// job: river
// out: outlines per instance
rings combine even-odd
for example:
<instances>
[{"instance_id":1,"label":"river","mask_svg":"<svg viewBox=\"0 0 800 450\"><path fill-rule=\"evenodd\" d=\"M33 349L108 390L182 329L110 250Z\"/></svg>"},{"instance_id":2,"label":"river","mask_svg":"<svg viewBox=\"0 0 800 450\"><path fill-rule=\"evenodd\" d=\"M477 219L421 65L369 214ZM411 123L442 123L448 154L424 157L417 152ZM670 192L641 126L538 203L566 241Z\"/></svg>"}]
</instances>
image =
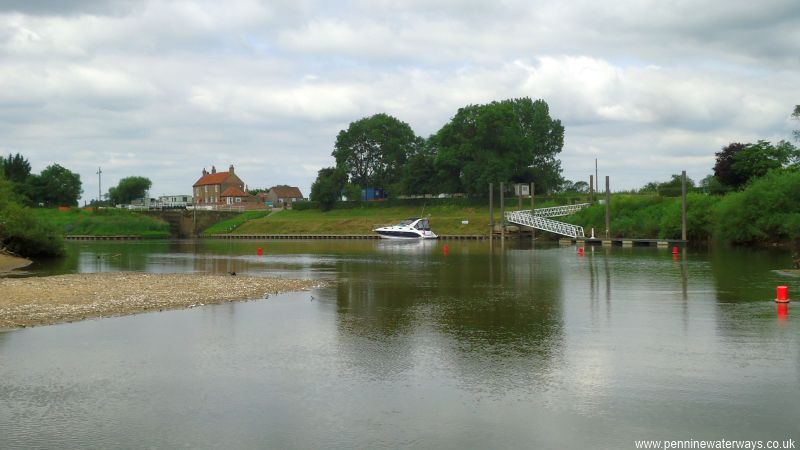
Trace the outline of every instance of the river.
<instances>
[{"instance_id":1,"label":"river","mask_svg":"<svg viewBox=\"0 0 800 450\"><path fill-rule=\"evenodd\" d=\"M588 248L581 257L575 248L510 241L505 248L485 242L284 241L69 242L66 258L33 264L30 275L102 271L217 272L330 280L318 290L273 296L267 299L0 332L0 448L536 448L634 449L636 440L740 439L774 441L800 438L800 319L796 305L780 312L774 301L776 285L789 284L791 297L800 298L798 278L779 271L791 265L785 250L686 249L674 257L668 248Z\"/></svg>"}]
</instances>

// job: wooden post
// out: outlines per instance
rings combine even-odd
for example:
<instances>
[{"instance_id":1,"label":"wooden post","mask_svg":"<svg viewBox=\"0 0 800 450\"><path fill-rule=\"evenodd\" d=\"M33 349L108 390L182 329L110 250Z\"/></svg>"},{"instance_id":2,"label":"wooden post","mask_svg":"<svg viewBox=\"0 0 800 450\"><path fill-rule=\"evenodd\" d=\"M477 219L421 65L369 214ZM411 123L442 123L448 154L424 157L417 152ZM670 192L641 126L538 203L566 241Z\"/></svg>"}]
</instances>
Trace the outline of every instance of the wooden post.
<instances>
[{"instance_id":1,"label":"wooden post","mask_svg":"<svg viewBox=\"0 0 800 450\"><path fill-rule=\"evenodd\" d=\"M489 203L490 225L489 236L490 242L493 238L494 217L493 200L493 183L489 183Z\"/></svg>"},{"instance_id":2,"label":"wooden post","mask_svg":"<svg viewBox=\"0 0 800 450\"><path fill-rule=\"evenodd\" d=\"M505 235L505 217L504 212L505 214L504 203L504 182L500 182L500 198L501 220L501 244L504 245Z\"/></svg>"},{"instance_id":3,"label":"wooden post","mask_svg":"<svg viewBox=\"0 0 800 450\"><path fill-rule=\"evenodd\" d=\"M533 217L535 206L535 185L532 181L530 185L531 208L531 214ZM532 240L535 240L535 228L532 228L531 231Z\"/></svg>"},{"instance_id":4,"label":"wooden post","mask_svg":"<svg viewBox=\"0 0 800 450\"><path fill-rule=\"evenodd\" d=\"M590 203L593 203L594 197L594 182L593 175L590 175L589 180L589 197Z\"/></svg>"},{"instance_id":5,"label":"wooden post","mask_svg":"<svg viewBox=\"0 0 800 450\"><path fill-rule=\"evenodd\" d=\"M610 191L609 176L605 176L606 199L605 221L605 237L610 239Z\"/></svg>"},{"instance_id":6,"label":"wooden post","mask_svg":"<svg viewBox=\"0 0 800 450\"><path fill-rule=\"evenodd\" d=\"M522 196L521 192L522 192L521 186L523 186L520 184L518 184L514 187L518 189L518 210L521 210L522 208Z\"/></svg>"},{"instance_id":7,"label":"wooden post","mask_svg":"<svg viewBox=\"0 0 800 450\"><path fill-rule=\"evenodd\" d=\"M681 238L683 241L687 241L687 225L686 221L687 217L686 180L686 173L685 169L682 173L681 185L682 193L681 215L682 231Z\"/></svg>"}]
</instances>

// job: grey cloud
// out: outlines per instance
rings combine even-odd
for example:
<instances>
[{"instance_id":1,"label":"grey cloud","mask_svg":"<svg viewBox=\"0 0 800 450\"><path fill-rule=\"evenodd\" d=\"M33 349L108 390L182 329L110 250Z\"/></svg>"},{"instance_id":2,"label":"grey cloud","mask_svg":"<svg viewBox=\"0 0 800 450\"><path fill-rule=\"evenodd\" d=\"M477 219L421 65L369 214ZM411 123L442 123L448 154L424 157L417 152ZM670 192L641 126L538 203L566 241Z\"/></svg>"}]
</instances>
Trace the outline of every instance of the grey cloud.
<instances>
[{"instance_id":1,"label":"grey cloud","mask_svg":"<svg viewBox=\"0 0 800 450\"><path fill-rule=\"evenodd\" d=\"M0 12L9 12L36 15L72 15L85 14L108 15L118 15L128 13L135 8L138 2L134 0L3 0L0 4Z\"/></svg>"}]
</instances>

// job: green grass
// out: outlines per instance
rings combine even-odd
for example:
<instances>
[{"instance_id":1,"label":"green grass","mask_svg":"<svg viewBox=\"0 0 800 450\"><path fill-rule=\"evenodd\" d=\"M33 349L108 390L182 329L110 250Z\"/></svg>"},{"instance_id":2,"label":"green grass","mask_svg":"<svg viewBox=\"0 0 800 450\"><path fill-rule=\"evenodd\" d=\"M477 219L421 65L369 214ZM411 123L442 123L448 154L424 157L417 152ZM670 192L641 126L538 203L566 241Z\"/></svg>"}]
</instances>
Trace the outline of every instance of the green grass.
<instances>
[{"instance_id":1,"label":"green grass","mask_svg":"<svg viewBox=\"0 0 800 450\"><path fill-rule=\"evenodd\" d=\"M169 237L169 224L163 221L127 210L115 209L106 209L94 211L74 208L68 211L60 211L56 209L37 208L32 210L37 218L54 226L65 235L80 235L101 236L124 235L152 238L162 238Z\"/></svg>"},{"instance_id":2,"label":"green grass","mask_svg":"<svg viewBox=\"0 0 800 450\"><path fill-rule=\"evenodd\" d=\"M303 210L289 210L278 212L266 217L244 221L232 231L232 234L327 234L333 235L352 234L372 234L374 228L397 223L401 220L411 217L430 216L431 226L435 233L446 235L477 235L487 233L489 222L489 206L478 207L446 205L422 208L415 206L370 207L346 209L336 209L326 212L315 209ZM536 207L556 206L554 202L537 202ZM495 206L495 222L499 224L500 216L499 207ZM518 209L517 201L513 201L506 209ZM523 209L531 207L529 203L523 203ZM465 220L469 224L461 224Z\"/></svg>"},{"instance_id":3,"label":"green grass","mask_svg":"<svg viewBox=\"0 0 800 450\"><path fill-rule=\"evenodd\" d=\"M229 219L218 222L203 231L204 234L224 234L231 233L245 223L249 221L262 218L268 215L270 211L248 211Z\"/></svg>"}]
</instances>

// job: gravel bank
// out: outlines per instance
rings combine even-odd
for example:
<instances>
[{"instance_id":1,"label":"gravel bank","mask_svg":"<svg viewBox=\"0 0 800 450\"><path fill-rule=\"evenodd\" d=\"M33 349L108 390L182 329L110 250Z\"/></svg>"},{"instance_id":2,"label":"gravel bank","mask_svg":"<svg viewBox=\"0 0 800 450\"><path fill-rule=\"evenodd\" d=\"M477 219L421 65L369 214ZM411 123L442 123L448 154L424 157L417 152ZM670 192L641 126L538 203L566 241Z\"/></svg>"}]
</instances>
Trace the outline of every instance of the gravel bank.
<instances>
[{"instance_id":1,"label":"gravel bank","mask_svg":"<svg viewBox=\"0 0 800 450\"><path fill-rule=\"evenodd\" d=\"M0 273L10 272L10 271L30 265L33 262L27 259L10 255L0 252Z\"/></svg>"},{"instance_id":2,"label":"gravel bank","mask_svg":"<svg viewBox=\"0 0 800 450\"><path fill-rule=\"evenodd\" d=\"M307 290L322 284L317 281L220 275L119 273L94 273L26 278L0 278L0 328L13 328L69 322L90 318L125 315L154 310L175 309L241 300L264 298L269 295L283 292Z\"/></svg>"}]
</instances>

